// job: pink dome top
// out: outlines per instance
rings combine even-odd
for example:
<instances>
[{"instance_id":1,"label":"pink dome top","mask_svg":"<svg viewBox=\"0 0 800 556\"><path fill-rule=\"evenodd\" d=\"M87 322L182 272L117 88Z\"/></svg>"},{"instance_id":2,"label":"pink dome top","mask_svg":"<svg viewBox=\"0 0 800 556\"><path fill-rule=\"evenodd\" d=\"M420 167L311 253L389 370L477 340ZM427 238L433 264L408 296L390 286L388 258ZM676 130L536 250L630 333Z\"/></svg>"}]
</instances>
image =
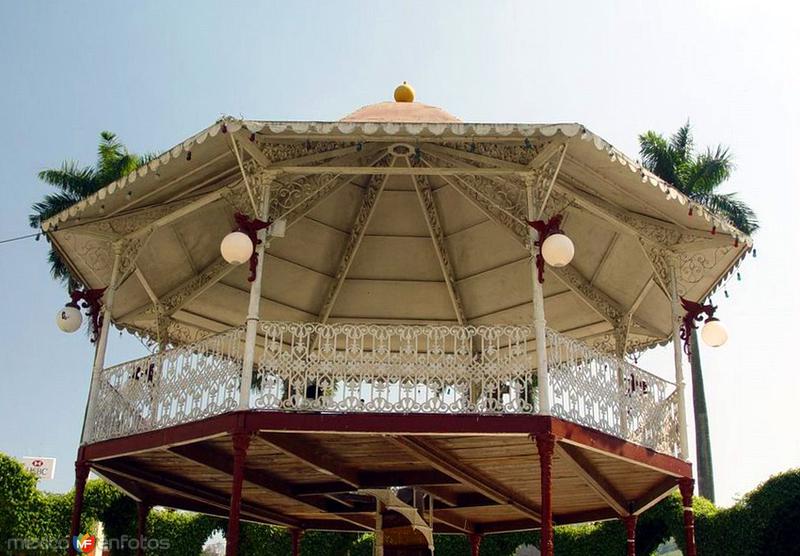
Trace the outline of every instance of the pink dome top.
<instances>
[{"instance_id":1,"label":"pink dome top","mask_svg":"<svg viewBox=\"0 0 800 556\"><path fill-rule=\"evenodd\" d=\"M339 121L352 122L396 122L419 123L456 123L462 121L441 108L417 102L400 102L386 101L363 107L344 117Z\"/></svg>"}]
</instances>

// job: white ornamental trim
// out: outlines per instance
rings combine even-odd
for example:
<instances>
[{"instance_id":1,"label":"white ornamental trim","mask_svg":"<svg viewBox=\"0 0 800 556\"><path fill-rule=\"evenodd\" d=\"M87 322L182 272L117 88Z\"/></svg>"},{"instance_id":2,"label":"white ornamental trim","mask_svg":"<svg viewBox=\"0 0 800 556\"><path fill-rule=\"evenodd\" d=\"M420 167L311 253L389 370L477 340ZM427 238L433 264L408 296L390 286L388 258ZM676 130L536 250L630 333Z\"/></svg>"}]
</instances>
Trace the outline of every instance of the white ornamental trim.
<instances>
[{"instance_id":1,"label":"white ornamental trim","mask_svg":"<svg viewBox=\"0 0 800 556\"><path fill-rule=\"evenodd\" d=\"M597 150L608 152L610 159L642 176L642 181L660 189L669 200L676 201L682 205L691 205L694 213L724 232L728 233L749 246L753 245L753 240L726 220L715 215L700 205L691 201L676 189L650 172L606 141L578 123L542 124L496 123L436 123L358 122L279 122L242 120L226 117L170 149L130 174L114 182L78 203L45 221L42 225L43 232L51 231L53 227L74 217L108 196L124 189L139 179L176 159L181 158L196 145L204 143L208 138L217 136L225 125L227 132L235 132L243 128L252 133L310 135L391 136L406 135L414 137L508 137L516 135L522 138L535 136L552 137L559 133L569 138L579 135L582 141L590 142Z\"/></svg>"}]
</instances>

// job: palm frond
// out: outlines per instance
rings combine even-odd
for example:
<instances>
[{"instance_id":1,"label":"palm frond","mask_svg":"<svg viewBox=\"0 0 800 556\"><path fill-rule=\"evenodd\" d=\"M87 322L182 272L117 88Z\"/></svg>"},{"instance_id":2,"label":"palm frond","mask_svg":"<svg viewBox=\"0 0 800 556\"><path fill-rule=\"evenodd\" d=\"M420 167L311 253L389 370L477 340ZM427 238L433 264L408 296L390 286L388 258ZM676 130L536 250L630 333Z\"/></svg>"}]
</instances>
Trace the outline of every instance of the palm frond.
<instances>
[{"instance_id":1,"label":"palm frond","mask_svg":"<svg viewBox=\"0 0 800 556\"><path fill-rule=\"evenodd\" d=\"M73 161L65 161L60 168L42 170L38 175L39 179L65 192L84 197L96 191L96 174L94 169L90 167L79 167L77 163Z\"/></svg>"},{"instance_id":2,"label":"palm frond","mask_svg":"<svg viewBox=\"0 0 800 556\"><path fill-rule=\"evenodd\" d=\"M662 179L672 184L679 189L682 189L683 184L679 182L678 175L676 171L676 162L674 158L668 142L663 136L653 131L649 131L639 136L640 150L640 154L644 167L652 172Z\"/></svg>"},{"instance_id":3,"label":"palm frond","mask_svg":"<svg viewBox=\"0 0 800 556\"><path fill-rule=\"evenodd\" d=\"M32 228L37 229L41 228L43 222L65 210L81 200L84 197L68 192L58 192L47 194L42 200L33 204L31 208L32 212L29 216L29 223Z\"/></svg>"},{"instance_id":4,"label":"palm frond","mask_svg":"<svg viewBox=\"0 0 800 556\"><path fill-rule=\"evenodd\" d=\"M688 162L692 159L693 149L693 140L690 122L688 121L675 132L670 138L669 147L673 151L676 164L680 164Z\"/></svg>"},{"instance_id":5,"label":"palm frond","mask_svg":"<svg viewBox=\"0 0 800 556\"><path fill-rule=\"evenodd\" d=\"M733 159L729 149L720 145L714 151L710 148L704 153L699 156L688 166L685 178L687 186L693 191L700 193L710 193L729 178L734 168Z\"/></svg>"},{"instance_id":6,"label":"palm frond","mask_svg":"<svg viewBox=\"0 0 800 556\"><path fill-rule=\"evenodd\" d=\"M717 214L727 219L740 230L749 235L753 234L760 227L757 217L752 209L744 202L739 199L735 193L730 193L722 194L707 192L692 194L692 199L702 204Z\"/></svg>"}]
</instances>

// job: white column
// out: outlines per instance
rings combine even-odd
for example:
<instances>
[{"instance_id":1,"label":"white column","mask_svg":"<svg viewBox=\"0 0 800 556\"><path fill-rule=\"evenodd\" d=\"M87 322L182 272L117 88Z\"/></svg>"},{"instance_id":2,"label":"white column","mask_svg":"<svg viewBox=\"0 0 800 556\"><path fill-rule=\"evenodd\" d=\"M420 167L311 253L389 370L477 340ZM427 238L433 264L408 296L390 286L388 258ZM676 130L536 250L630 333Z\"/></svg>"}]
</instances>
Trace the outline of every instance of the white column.
<instances>
[{"instance_id":1,"label":"white column","mask_svg":"<svg viewBox=\"0 0 800 556\"><path fill-rule=\"evenodd\" d=\"M672 319L673 323L673 341L675 372L675 378L678 400L679 449L679 457L687 461L689 455L688 448L688 436L686 410L685 381L683 370L683 349L680 337L680 328L683 315L677 287L676 261L672 261L670 278Z\"/></svg>"},{"instance_id":2,"label":"white column","mask_svg":"<svg viewBox=\"0 0 800 556\"><path fill-rule=\"evenodd\" d=\"M240 393L239 409L244 410L249 408L256 343L258 325L260 317L259 310L260 306L262 278L264 262L264 253L267 242L267 229L258 231L258 238L261 242L254 248L258 258L255 279L251 285L246 325ZM271 184L268 182L264 187L264 191L260 219L266 221L269 216L269 208Z\"/></svg>"},{"instance_id":3,"label":"white column","mask_svg":"<svg viewBox=\"0 0 800 556\"><path fill-rule=\"evenodd\" d=\"M546 345L546 323L544 311L544 302L542 285L538 280L538 271L536 263L537 248L535 244L539 239L539 234L533 227L529 228L531 259L533 305L533 321L536 336L535 340L537 357L537 366L539 413L545 415L550 415L550 392ZM536 219L537 215L533 197L534 176L528 175L526 179L528 207L528 220L532 221Z\"/></svg>"},{"instance_id":4,"label":"white column","mask_svg":"<svg viewBox=\"0 0 800 556\"><path fill-rule=\"evenodd\" d=\"M111 319L111 311L116 291L123 245L115 243L114 248L115 254L110 281L104 296L103 317L99 336L97 342L88 397L81 442L85 444L89 432L94 423L96 404L96 398L104 365Z\"/></svg>"}]
</instances>

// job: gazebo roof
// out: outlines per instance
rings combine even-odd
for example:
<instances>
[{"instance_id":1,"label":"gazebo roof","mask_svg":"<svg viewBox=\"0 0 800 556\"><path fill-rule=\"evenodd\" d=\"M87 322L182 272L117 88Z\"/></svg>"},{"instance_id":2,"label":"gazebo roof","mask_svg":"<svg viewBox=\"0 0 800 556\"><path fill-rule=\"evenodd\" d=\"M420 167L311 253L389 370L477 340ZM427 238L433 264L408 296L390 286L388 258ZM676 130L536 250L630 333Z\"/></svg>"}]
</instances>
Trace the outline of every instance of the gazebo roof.
<instances>
[{"instance_id":1,"label":"gazebo roof","mask_svg":"<svg viewBox=\"0 0 800 556\"><path fill-rule=\"evenodd\" d=\"M287 220L286 236L270 240L262 288L262 318L273 320L485 324L530 322L531 316L531 267L527 241L525 176L557 175L551 192L547 194L547 179L537 182L537 194L546 199L545 214L565 214L564 230L574 241L577 255L569 267L546 270L544 291L548 325L607 349L623 321L629 329L628 351L664 342L672 333L667 285L671 271L665 262L675 260L680 294L698 300L713 291L750 248L751 239L697 204L690 213L688 199L580 124L522 124L464 123L441 109L419 103L383 102L361 108L338 122L281 122L223 119L161 155L145 166L46 222L43 228L77 276L92 288L109 284L115 242L124 249L123 277L113 309L114 322L154 337L161 317L173 341L187 341L240 324L248 303L247 266L230 267L219 256L219 240L232 229L234 212L253 212L243 175L252 193L263 180L272 180L270 216Z\"/></svg>"}]
</instances>

